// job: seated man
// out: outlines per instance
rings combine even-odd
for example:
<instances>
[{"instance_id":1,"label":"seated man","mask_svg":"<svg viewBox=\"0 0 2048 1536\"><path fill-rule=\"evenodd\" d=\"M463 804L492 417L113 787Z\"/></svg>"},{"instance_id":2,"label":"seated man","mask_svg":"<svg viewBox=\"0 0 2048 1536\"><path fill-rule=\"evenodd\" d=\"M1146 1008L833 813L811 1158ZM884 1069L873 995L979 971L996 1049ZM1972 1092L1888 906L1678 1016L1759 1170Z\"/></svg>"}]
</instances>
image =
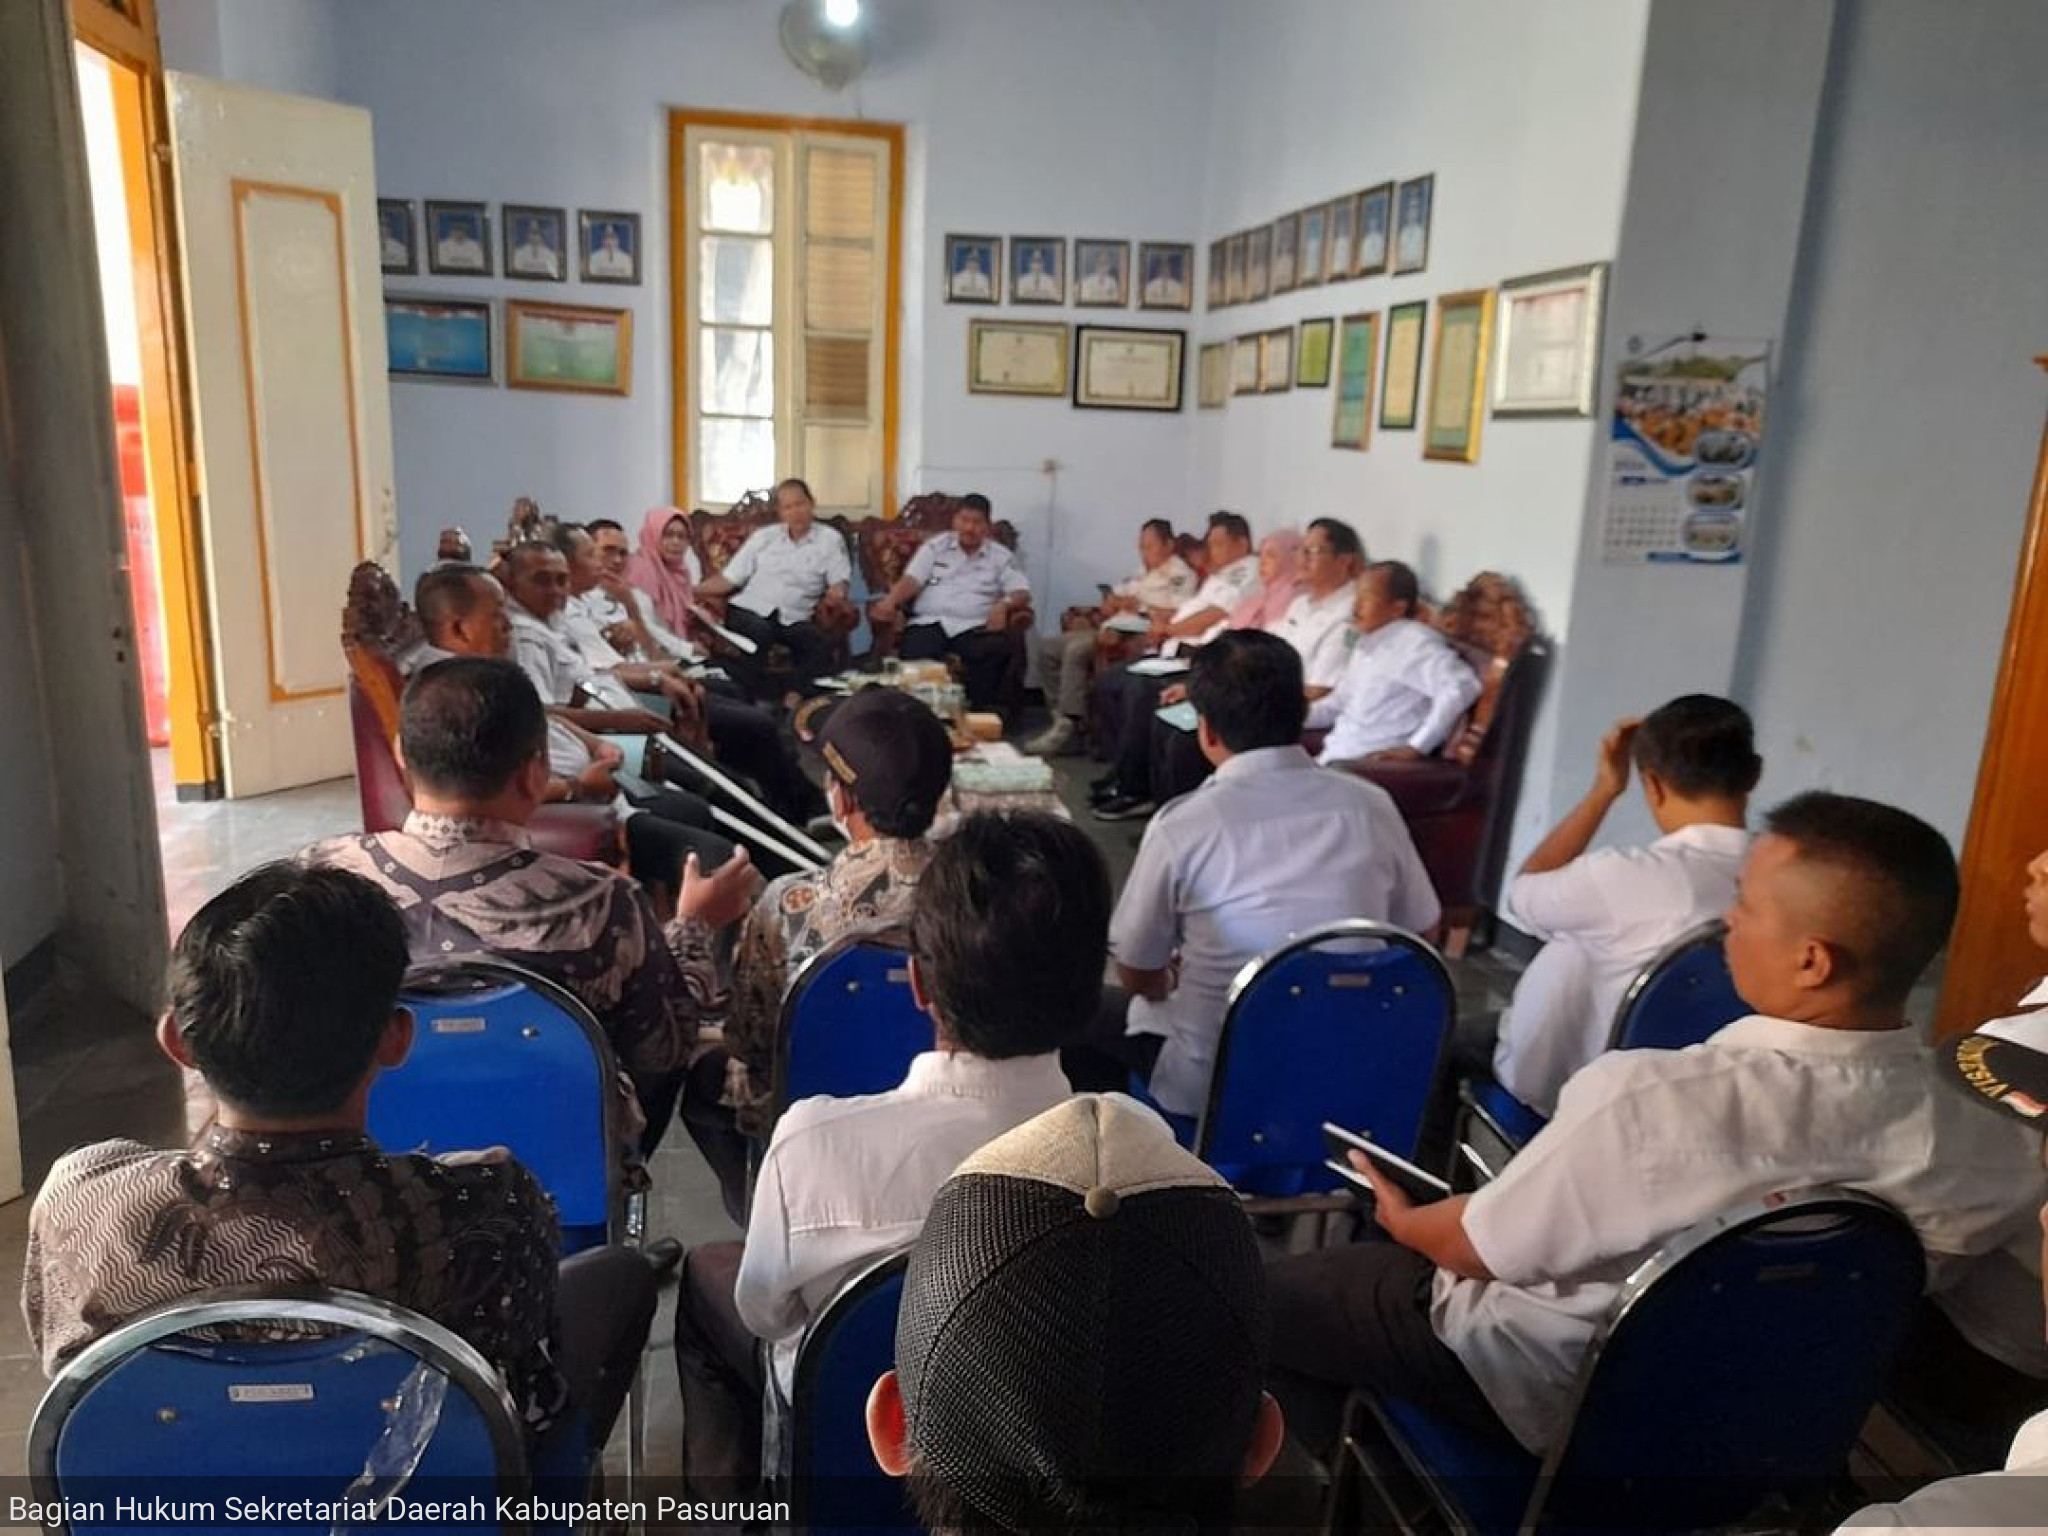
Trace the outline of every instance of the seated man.
<instances>
[{"instance_id":1,"label":"seated man","mask_svg":"<svg viewBox=\"0 0 2048 1536\"><path fill-rule=\"evenodd\" d=\"M1010 550L991 539L992 508L986 497L972 493L962 498L953 518L952 531L927 538L915 551L898 581L870 610L875 623L886 626L907 619L898 652L905 660L936 660L950 654L958 657L964 671L966 695L971 707L984 710L997 702L1012 648L1008 632L1012 613L1029 607L1029 583Z\"/></svg>"},{"instance_id":2,"label":"seated man","mask_svg":"<svg viewBox=\"0 0 2048 1536\"><path fill-rule=\"evenodd\" d=\"M1069 749L1086 715L1088 687L1095 659L1099 631L1091 625L1083 624L1056 635L1036 637L1033 647L1041 686L1053 722L1026 746L1033 755L1052 756ZM1099 609L1105 618L1127 615L1150 620L1155 610L1168 614L1194 592L1197 583L1194 573L1176 552L1173 526L1162 517L1145 521L1137 538L1141 572L1108 590Z\"/></svg>"},{"instance_id":3,"label":"seated man","mask_svg":"<svg viewBox=\"0 0 2048 1536\"><path fill-rule=\"evenodd\" d=\"M1217 769L1210 783L1162 810L1148 826L1115 913L1110 946L1127 999L1112 996L1087 1044L1068 1051L1069 1074L1082 1089L1121 1089L1130 1070L1147 1077L1153 1098L1172 1115L1196 1115L1206 1102L1230 984L1245 963L1297 933L1342 917L1371 918L1426 933L1440 921L1439 903L1402 818L1386 791L1359 778L1318 769L1299 744L1306 700L1300 656L1285 641L1264 632L1230 630L1196 652L1189 684L1201 747Z\"/></svg>"},{"instance_id":4,"label":"seated man","mask_svg":"<svg viewBox=\"0 0 2048 1536\"><path fill-rule=\"evenodd\" d=\"M705 660L701 649L664 623L651 598L634 587L627 574L633 549L621 524L613 519L594 519L584 526L594 545L598 568L598 581L587 590L572 594L566 613L574 635L582 636L586 623L627 660L665 661L693 664Z\"/></svg>"},{"instance_id":5,"label":"seated man","mask_svg":"<svg viewBox=\"0 0 2048 1536\"><path fill-rule=\"evenodd\" d=\"M202 1076L216 1103L214 1118L188 1151L158 1151L121 1139L72 1150L54 1165L30 1213L22 1302L30 1339L48 1373L137 1314L211 1288L246 1284L323 1285L372 1295L422 1313L470 1342L501 1375L531 1439L579 1415L590 1447L602 1446L631 1382L655 1307L654 1274L629 1249L594 1249L557 1265L558 1227L550 1201L529 1172L500 1148L434 1157L380 1148L366 1135L368 1091L380 1071L400 1065L412 1046L413 1018L397 1001L408 958L406 934L390 903L373 883L345 871L269 864L243 877L196 912L174 946L158 1042L167 1057Z\"/></svg>"},{"instance_id":6,"label":"seated man","mask_svg":"<svg viewBox=\"0 0 2048 1536\"><path fill-rule=\"evenodd\" d=\"M1934 1078L1930 1054L1904 1012L1912 985L1946 940L1957 902L1956 864L1939 832L1901 810L1837 794L1808 792L1776 808L1748 854L1728 920L1727 954L1737 990L1758 1011L1684 1051L1619 1051L1597 1057L1566 1084L1553 1118L1486 1188L1419 1207L1373 1173L1377 1221L1390 1238L1278 1261L1273 1266L1275 1391L1310 1447L1334 1425L1328 1414L1349 1385L1371 1385L1483 1433L1508 1434L1539 1455L1568 1415L1572 1382L1625 1277L1666 1241L1693 1224L1784 1191L1831 1185L1881 1197L1912 1223L1928 1253L1930 1293L1948 1289L1970 1260L2013 1241L2048 1194L2036 1136L1984 1114Z\"/></svg>"},{"instance_id":7,"label":"seated man","mask_svg":"<svg viewBox=\"0 0 2048 1536\"><path fill-rule=\"evenodd\" d=\"M396 905L416 961L470 954L495 955L555 981L584 1002L601 1023L647 1119L641 1150L650 1152L663 1134L685 1067L710 1042L700 1038L699 1018L721 991L712 952L712 933L745 913L756 877L742 849L713 876L700 875L694 853L683 870L677 916L664 930L635 883L609 869L532 850L523 829L547 786L546 716L529 679L509 660L463 657L428 665L408 685L402 705L400 748L415 804L401 831L342 836L314 845L299 857L308 863L348 869L371 879Z\"/></svg>"},{"instance_id":8,"label":"seated man","mask_svg":"<svg viewBox=\"0 0 2048 1536\"><path fill-rule=\"evenodd\" d=\"M1521 1101L1548 1117L1566 1080L1605 1049L1616 1013L1632 980L1666 945L1727 909L1749 841L1745 823L1748 798L1761 772L1750 719L1740 706L1715 696L1687 695L1671 701L1639 721L1621 721L1603 738L1594 788L1529 855L1507 893L1507 912L1521 928L1545 943L1516 986L1492 1053L1492 1075ZM1643 794L1662 837L1644 848L1586 850L1627 785L1631 755L1640 771Z\"/></svg>"},{"instance_id":9,"label":"seated man","mask_svg":"<svg viewBox=\"0 0 2048 1536\"><path fill-rule=\"evenodd\" d=\"M1355 638L1345 669L1334 690L1311 704L1307 719L1309 729L1329 729L1317 760L1332 764L1369 759L1408 760L1424 758L1439 748L1482 691L1480 679L1444 635L1413 617L1420 593L1415 573L1405 563L1388 561L1369 565L1356 585Z\"/></svg>"},{"instance_id":10,"label":"seated man","mask_svg":"<svg viewBox=\"0 0 2048 1536\"><path fill-rule=\"evenodd\" d=\"M911 928L913 995L934 1020L934 1049L916 1058L900 1088L854 1098L813 1097L793 1105L777 1125L758 1173L746 1244L710 1244L690 1251L678 1300L676 1346L684 1410L686 1479L752 1479L761 1471L762 1376L756 1339L771 1340L778 1391L786 1397L798 1336L837 1285L868 1261L902 1247L916 1236L937 1189L965 1155L1069 1096L1056 1051L1098 1007L1111 895L1101 855L1077 827L1043 815L979 813L941 842L917 888Z\"/></svg>"},{"instance_id":11,"label":"seated man","mask_svg":"<svg viewBox=\"0 0 2048 1536\"><path fill-rule=\"evenodd\" d=\"M1285 1428L1276 1402L1262 1390L1268 1323L1258 1246L1236 1195L1215 1173L1177 1145L1161 1121L1127 1099L1114 1095L1071 1099L980 1148L940 1188L910 1256L896 1334L895 1365L870 1392L866 1423L877 1463L900 1478L921 1521L931 1532L1230 1531L1242 1490L1260 1480L1280 1452Z\"/></svg>"},{"instance_id":12,"label":"seated man","mask_svg":"<svg viewBox=\"0 0 2048 1536\"><path fill-rule=\"evenodd\" d=\"M792 477L776 487L777 525L756 530L732 557L724 571L695 585L701 598L730 598L725 623L760 647L753 655L730 658L725 664L737 670L750 692L758 697L764 684L767 647L780 643L789 651L800 692L813 693L817 677L832 667L832 645L813 619L822 601L846 602L852 567L844 538L832 527L816 525L814 499L806 483Z\"/></svg>"}]
</instances>

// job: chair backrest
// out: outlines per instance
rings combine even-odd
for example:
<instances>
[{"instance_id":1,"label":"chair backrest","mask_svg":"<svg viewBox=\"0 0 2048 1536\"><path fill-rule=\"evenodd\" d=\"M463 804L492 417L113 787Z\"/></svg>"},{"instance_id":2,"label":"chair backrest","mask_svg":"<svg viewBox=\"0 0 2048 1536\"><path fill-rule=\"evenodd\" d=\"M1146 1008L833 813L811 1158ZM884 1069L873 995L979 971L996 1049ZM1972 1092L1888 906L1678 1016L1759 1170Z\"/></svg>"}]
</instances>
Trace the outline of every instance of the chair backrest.
<instances>
[{"instance_id":1,"label":"chair backrest","mask_svg":"<svg viewBox=\"0 0 2048 1536\"><path fill-rule=\"evenodd\" d=\"M1610 1529L1700 1529L1734 1522L1772 1491L1819 1487L1841 1469L1884 1382L1924 1282L1925 1256L1911 1225L1885 1202L1847 1191L1819 1190L1768 1199L1696 1225L1672 1239L1630 1276L1580 1370L1569 1414L1539 1477L1524 1529L1598 1523Z\"/></svg>"},{"instance_id":2,"label":"chair backrest","mask_svg":"<svg viewBox=\"0 0 2048 1536\"><path fill-rule=\"evenodd\" d=\"M1444 961L1434 948L1414 933L1376 921L1353 918L1310 930L1245 966L1231 986L1208 1100L1194 1150L1245 1194L1288 1195L1333 1188L1339 1181L1324 1168L1323 1121L1361 1132L1405 1158L1415 1155L1426 1108L1441 1079L1455 1016L1455 992Z\"/></svg>"},{"instance_id":3,"label":"chair backrest","mask_svg":"<svg viewBox=\"0 0 2048 1536\"><path fill-rule=\"evenodd\" d=\"M366 832L391 830L399 827L412 807L393 750L399 731L403 681L396 658L420 637L419 625L389 574L374 561L363 561L353 569L341 621L341 643L349 668L348 696L360 800Z\"/></svg>"},{"instance_id":4,"label":"chair backrest","mask_svg":"<svg viewBox=\"0 0 2048 1536\"><path fill-rule=\"evenodd\" d=\"M872 1263L843 1282L808 1325L799 1344L792 1385L790 1424L791 1511L795 1529L879 1529L916 1526L902 1497L901 1482L884 1474L874 1461L865 1430L865 1403L877 1378L895 1366L895 1334L908 1254L900 1252Z\"/></svg>"},{"instance_id":5,"label":"chair backrest","mask_svg":"<svg viewBox=\"0 0 2048 1536\"><path fill-rule=\"evenodd\" d=\"M500 1145L507 1147L554 1199L567 1254L613 1239L621 1212L618 1166L619 1106L614 1058L600 1025L580 1001L549 979L489 957L467 957L415 966L406 975L400 999L416 1016L415 1044L404 1064L380 1074L370 1090L368 1130L387 1150L438 1153Z\"/></svg>"},{"instance_id":6,"label":"chair backrest","mask_svg":"<svg viewBox=\"0 0 2048 1536\"><path fill-rule=\"evenodd\" d=\"M441 1499L479 1497L488 1509L496 1495L521 1492L527 1471L518 1416L493 1368L471 1345L437 1322L377 1298L318 1288L236 1288L202 1292L139 1316L86 1347L61 1370L37 1407L29 1432L29 1472L37 1499L93 1501L112 1511L109 1493L210 1501L219 1512L228 1496L357 1501L431 1485ZM63 1528L75 1533L135 1526L132 1519L74 1521ZM329 1531L341 1525L320 1520L265 1528Z\"/></svg>"},{"instance_id":7,"label":"chair backrest","mask_svg":"<svg viewBox=\"0 0 2048 1536\"><path fill-rule=\"evenodd\" d=\"M1533 622L1516 586L1508 577L1485 571L1466 584L1434 617L1435 626L1451 639L1480 676L1482 688L1461 729L1454 733L1441 754L1471 766L1480 758L1500 707L1504 684L1512 666L1535 635Z\"/></svg>"},{"instance_id":8,"label":"chair backrest","mask_svg":"<svg viewBox=\"0 0 2048 1536\"><path fill-rule=\"evenodd\" d=\"M802 967L785 996L778 1030L774 1081L777 1112L800 1099L817 1095L850 1096L882 1092L900 1085L914 1056L933 1048L934 1032L932 1018L917 1006L910 989L904 936L900 929L879 928L849 932L813 956Z\"/></svg>"},{"instance_id":9,"label":"chair backrest","mask_svg":"<svg viewBox=\"0 0 2048 1536\"><path fill-rule=\"evenodd\" d=\"M1609 1040L1609 1049L1678 1049L1702 1042L1725 1025L1752 1012L1734 988L1724 952L1725 923L1714 918L1682 935L1653 958L1631 983L1617 1009Z\"/></svg>"}]
</instances>

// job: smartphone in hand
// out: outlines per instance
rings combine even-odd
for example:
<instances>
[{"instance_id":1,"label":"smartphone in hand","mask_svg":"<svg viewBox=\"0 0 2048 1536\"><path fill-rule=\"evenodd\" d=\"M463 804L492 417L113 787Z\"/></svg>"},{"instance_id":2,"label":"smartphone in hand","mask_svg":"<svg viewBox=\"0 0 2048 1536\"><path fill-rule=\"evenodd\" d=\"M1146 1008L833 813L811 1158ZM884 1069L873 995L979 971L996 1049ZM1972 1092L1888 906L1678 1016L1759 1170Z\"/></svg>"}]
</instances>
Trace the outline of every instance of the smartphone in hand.
<instances>
[{"instance_id":1,"label":"smartphone in hand","mask_svg":"<svg viewBox=\"0 0 2048 1536\"><path fill-rule=\"evenodd\" d=\"M1346 1154L1356 1149L1371 1158L1377 1170L1405 1193L1415 1204L1427 1204L1447 1197L1453 1192L1446 1181L1359 1134L1325 1121L1322 1127L1328 1157L1325 1164L1363 1192L1371 1193L1372 1187L1364 1175L1350 1165Z\"/></svg>"}]
</instances>

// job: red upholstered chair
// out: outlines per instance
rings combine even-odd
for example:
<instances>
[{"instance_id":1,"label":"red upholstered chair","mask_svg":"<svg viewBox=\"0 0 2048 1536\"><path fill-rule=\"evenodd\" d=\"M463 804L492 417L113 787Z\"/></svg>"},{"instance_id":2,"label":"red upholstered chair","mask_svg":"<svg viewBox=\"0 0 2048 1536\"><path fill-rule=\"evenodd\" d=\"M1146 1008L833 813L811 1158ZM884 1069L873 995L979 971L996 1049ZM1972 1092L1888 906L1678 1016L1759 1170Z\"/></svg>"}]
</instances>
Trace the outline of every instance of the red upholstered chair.
<instances>
[{"instance_id":1,"label":"red upholstered chair","mask_svg":"<svg viewBox=\"0 0 2048 1536\"><path fill-rule=\"evenodd\" d=\"M1528 735L1549 653L1513 580L1489 571L1474 578L1433 619L1481 676L1482 692L1465 719L1435 756L1415 762L1363 762L1343 766L1388 790L1400 808L1444 908L1451 955L1462 955L1473 931L1497 899Z\"/></svg>"},{"instance_id":2,"label":"red upholstered chair","mask_svg":"<svg viewBox=\"0 0 2048 1536\"><path fill-rule=\"evenodd\" d=\"M421 638L417 618L400 598L394 581L378 564L366 560L354 569L342 618L342 645L350 667L348 695L364 831L397 831L413 806L395 752L403 683L396 658ZM527 827L536 847L569 857L617 865L622 862L621 827L612 809L600 806L555 805L541 807Z\"/></svg>"},{"instance_id":3,"label":"red upholstered chair","mask_svg":"<svg viewBox=\"0 0 2048 1536\"><path fill-rule=\"evenodd\" d=\"M931 535L949 530L961 498L942 492L926 492L909 500L894 519L867 518L855 526L858 556L865 583L872 599L880 599L899 580L918 547ZM1028 640L1036 621L1028 598L1024 606L1011 610L1008 631L1012 649L1000 696L1006 710L1014 705L1021 695L1028 658ZM902 624L876 622L871 608L868 616L874 638L872 656L884 657L893 653L901 636ZM1020 540L1014 524L999 518L992 525L992 537L1014 553Z\"/></svg>"}]
</instances>

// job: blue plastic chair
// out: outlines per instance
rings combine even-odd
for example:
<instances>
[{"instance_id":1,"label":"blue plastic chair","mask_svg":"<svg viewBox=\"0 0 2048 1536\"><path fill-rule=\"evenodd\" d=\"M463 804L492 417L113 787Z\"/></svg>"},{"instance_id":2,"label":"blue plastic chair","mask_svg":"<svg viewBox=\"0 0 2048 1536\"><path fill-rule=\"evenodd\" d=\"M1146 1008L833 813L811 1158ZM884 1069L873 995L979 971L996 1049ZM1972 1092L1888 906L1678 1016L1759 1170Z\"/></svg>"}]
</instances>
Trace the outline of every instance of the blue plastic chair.
<instances>
[{"instance_id":1,"label":"blue plastic chair","mask_svg":"<svg viewBox=\"0 0 2048 1536\"><path fill-rule=\"evenodd\" d=\"M805 1329L799 1346L792 1383L789 1496L795 1529L872 1530L919 1528L902 1495L902 1483L881 1471L873 1456L865 1429L865 1404L877 1378L894 1367L896 1326L908 1255L903 1251L875 1262L845 1280Z\"/></svg>"},{"instance_id":2,"label":"blue plastic chair","mask_svg":"<svg viewBox=\"0 0 2048 1536\"><path fill-rule=\"evenodd\" d=\"M228 1497L366 1501L382 1494L442 1500L477 1498L491 1511L496 1496L525 1490L527 1470L518 1415L495 1371L474 1348L437 1322L390 1303L358 1294L313 1288L276 1292L236 1288L210 1291L145 1313L86 1347L63 1368L42 1398L30 1426L28 1460L35 1499L99 1502L108 1519L64 1525L69 1533L149 1532L156 1536L203 1526L118 1518L116 1497L211 1502L218 1518ZM490 1518L471 1524L409 1526L416 1531L477 1533L497 1528ZM257 1529L330 1532L335 1521L258 1523ZM272 1342L239 1340L234 1331L285 1330L298 1336Z\"/></svg>"},{"instance_id":3,"label":"blue plastic chair","mask_svg":"<svg viewBox=\"0 0 2048 1536\"><path fill-rule=\"evenodd\" d=\"M1414 1157L1427 1105L1441 1077L1455 1016L1455 991L1439 952L1414 933L1375 921L1353 918L1312 929L1246 965L1230 988L1208 1100L1194 1135L1194 1151L1247 1196L1286 1198L1331 1192L1341 1183L1326 1167L1321 1126L1325 1120L1362 1133L1404 1157Z\"/></svg>"},{"instance_id":4,"label":"blue plastic chair","mask_svg":"<svg viewBox=\"0 0 2048 1536\"><path fill-rule=\"evenodd\" d=\"M1682 1231L1630 1274L1580 1370L1567 1413L1548 1454L1538 1458L1504 1435L1485 1436L1436 1419L1408 1402L1359 1395L1340 1477L1360 1469L1391 1511L1426 1496L1454 1527L1489 1535L1582 1527L1639 1532L1694 1530L1735 1523L1771 1496L1809 1496L1839 1475L1886 1376L1924 1282L1925 1258L1913 1228L1885 1202L1851 1192L1824 1190L1747 1206Z\"/></svg>"},{"instance_id":5,"label":"blue plastic chair","mask_svg":"<svg viewBox=\"0 0 2048 1536\"><path fill-rule=\"evenodd\" d=\"M908 980L908 962L901 930L879 929L849 933L809 958L785 995L778 1032L774 1082L777 1113L799 1099L820 1095L851 1096L878 1093L900 1086L914 1057L933 1048L934 1022L914 1001Z\"/></svg>"}]
</instances>

